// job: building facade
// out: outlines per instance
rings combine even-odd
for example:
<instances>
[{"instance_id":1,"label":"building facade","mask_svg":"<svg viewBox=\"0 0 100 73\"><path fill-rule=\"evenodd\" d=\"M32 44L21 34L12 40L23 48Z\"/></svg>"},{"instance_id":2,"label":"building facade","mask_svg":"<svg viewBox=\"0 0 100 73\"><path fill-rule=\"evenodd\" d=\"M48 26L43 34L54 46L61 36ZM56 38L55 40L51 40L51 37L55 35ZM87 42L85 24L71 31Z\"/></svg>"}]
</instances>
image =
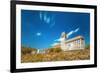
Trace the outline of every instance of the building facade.
<instances>
[{"instance_id":1,"label":"building facade","mask_svg":"<svg viewBox=\"0 0 100 73\"><path fill-rule=\"evenodd\" d=\"M59 47L64 51L73 50L85 49L85 41L83 37L84 36L78 36L71 39L67 39L67 37L65 36L67 36L65 32L62 32L61 37L60 36L61 40L59 44L55 46L56 47L54 48Z\"/></svg>"}]
</instances>

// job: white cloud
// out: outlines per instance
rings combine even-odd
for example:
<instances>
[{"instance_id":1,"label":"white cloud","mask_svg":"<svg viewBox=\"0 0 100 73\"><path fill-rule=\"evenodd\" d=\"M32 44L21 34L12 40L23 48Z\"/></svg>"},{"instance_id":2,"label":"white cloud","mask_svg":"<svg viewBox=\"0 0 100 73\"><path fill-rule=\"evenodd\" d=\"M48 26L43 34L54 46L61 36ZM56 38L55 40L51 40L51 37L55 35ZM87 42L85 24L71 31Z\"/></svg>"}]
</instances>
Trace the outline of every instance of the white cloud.
<instances>
[{"instance_id":1,"label":"white cloud","mask_svg":"<svg viewBox=\"0 0 100 73\"><path fill-rule=\"evenodd\" d=\"M40 12L39 14L40 20L46 23L46 24L50 24L50 28L52 28L55 24L54 16L47 16L49 15L45 12Z\"/></svg>"},{"instance_id":2,"label":"white cloud","mask_svg":"<svg viewBox=\"0 0 100 73\"><path fill-rule=\"evenodd\" d=\"M50 17L47 17L46 19L46 23L50 23Z\"/></svg>"},{"instance_id":3,"label":"white cloud","mask_svg":"<svg viewBox=\"0 0 100 73\"><path fill-rule=\"evenodd\" d=\"M50 26L51 29L55 24L55 21L53 21Z\"/></svg>"},{"instance_id":4,"label":"white cloud","mask_svg":"<svg viewBox=\"0 0 100 73\"><path fill-rule=\"evenodd\" d=\"M43 16L44 21L48 20L47 19L47 15L45 13Z\"/></svg>"},{"instance_id":5,"label":"white cloud","mask_svg":"<svg viewBox=\"0 0 100 73\"><path fill-rule=\"evenodd\" d=\"M71 31L67 34L67 39L70 35L74 34L74 33L79 31L79 28L76 29Z\"/></svg>"},{"instance_id":6,"label":"white cloud","mask_svg":"<svg viewBox=\"0 0 100 73\"><path fill-rule=\"evenodd\" d=\"M49 22L54 19L53 15L52 17L48 16L46 12L40 12L39 14L40 20L42 20L47 23L51 23Z\"/></svg>"},{"instance_id":7,"label":"white cloud","mask_svg":"<svg viewBox=\"0 0 100 73\"><path fill-rule=\"evenodd\" d=\"M72 31L71 31L67 34L67 38L68 37L74 33L73 29Z\"/></svg>"},{"instance_id":8,"label":"white cloud","mask_svg":"<svg viewBox=\"0 0 100 73\"><path fill-rule=\"evenodd\" d=\"M59 38L59 39L54 40L56 41L63 41L65 39L63 38Z\"/></svg>"},{"instance_id":9,"label":"white cloud","mask_svg":"<svg viewBox=\"0 0 100 73\"><path fill-rule=\"evenodd\" d=\"M67 34L67 38L68 37L73 34L79 31L79 28L76 29L71 31ZM54 46L55 46L59 44L60 43L56 43L64 40L64 38L60 38L53 41L57 41L53 44L51 45Z\"/></svg>"},{"instance_id":10,"label":"white cloud","mask_svg":"<svg viewBox=\"0 0 100 73\"><path fill-rule=\"evenodd\" d=\"M42 12L40 12L40 20L42 20Z\"/></svg>"},{"instance_id":11,"label":"white cloud","mask_svg":"<svg viewBox=\"0 0 100 73\"><path fill-rule=\"evenodd\" d=\"M47 23L50 23L51 19L52 18L48 17L46 13L40 12L39 17L40 15L40 20L42 20Z\"/></svg>"},{"instance_id":12,"label":"white cloud","mask_svg":"<svg viewBox=\"0 0 100 73\"><path fill-rule=\"evenodd\" d=\"M36 34L37 36L41 36L43 34L41 32L37 32Z\"/></svg>"},{"instance_id":13,"label":"white cloud","mask_svg":"<svg viewBox=\"0 0 100 73\"><path fill-rule=\"evenodd\" d=\"M78 27L75 31L75 32L79 31L79 29Z\"/></svg>"},{"instance_id":14,"label":"white cloud","mask_svg":"<svg viewBox=\"0 0 100 73\"><path fill-rule=\"evenodd\" d=\"M50 46L55 46L59 44L60 43L54 43Z\"/></svg>"}]
</instances>

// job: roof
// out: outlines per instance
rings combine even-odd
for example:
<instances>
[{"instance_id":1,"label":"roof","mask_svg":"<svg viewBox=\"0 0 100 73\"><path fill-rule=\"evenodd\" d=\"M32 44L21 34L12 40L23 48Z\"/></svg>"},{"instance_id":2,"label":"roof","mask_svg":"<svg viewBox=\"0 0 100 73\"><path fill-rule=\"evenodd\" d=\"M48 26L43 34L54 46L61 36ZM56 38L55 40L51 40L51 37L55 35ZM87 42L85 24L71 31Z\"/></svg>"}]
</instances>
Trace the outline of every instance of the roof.
<instances>
[{"instance_id":1,"label":"roof","mask_svg":"<svg viewBox=\"0 0 100 73\"><path fill-rule=\"evenodd\" d=\"M66 39L66 43L74 41L79 39L83 39L84 40L83 36L77 36L77 37L67 40Z\"/></svg>"}]
</instances>

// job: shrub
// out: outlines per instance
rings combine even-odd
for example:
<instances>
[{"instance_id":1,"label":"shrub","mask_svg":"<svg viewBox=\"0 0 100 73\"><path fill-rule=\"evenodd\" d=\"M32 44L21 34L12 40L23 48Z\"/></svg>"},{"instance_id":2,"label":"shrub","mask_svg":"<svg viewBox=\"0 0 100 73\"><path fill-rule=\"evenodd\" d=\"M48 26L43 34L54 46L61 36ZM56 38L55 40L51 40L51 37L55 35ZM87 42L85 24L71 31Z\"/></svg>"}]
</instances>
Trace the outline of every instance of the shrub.
<instances>
[{"instance_id":1,"label":"shrub","mask_svg":"<svg viewBox=\"0 0 100 73\"><path fill-rule=\"evenodd\" d=\"M88 45L90 44L86 45L85 49L86 47L86 49L90 49L90 45Z\"/></svg>"},{"instance_id":2,"label":"shrub","mask_svg":"<svg viewBox=\"0 0 100 73\"><path fill-rule=\"evenodd\" d=\"M51 48L47 50L49 53L53 53L51 52L55 53L53 52L57 53L62 51L61 48Z\"/></svg>"},{"instance_id":3,"label":"shrub","mask_svg":"<svg viewBox=\"0 0 100 73\"><path fill-rule=\"evenodd\" d=\"M21 53L24 54L29 54L33 51L36 51L36 49L23 47L21 49Z\"/></svg>"}]
</instances>

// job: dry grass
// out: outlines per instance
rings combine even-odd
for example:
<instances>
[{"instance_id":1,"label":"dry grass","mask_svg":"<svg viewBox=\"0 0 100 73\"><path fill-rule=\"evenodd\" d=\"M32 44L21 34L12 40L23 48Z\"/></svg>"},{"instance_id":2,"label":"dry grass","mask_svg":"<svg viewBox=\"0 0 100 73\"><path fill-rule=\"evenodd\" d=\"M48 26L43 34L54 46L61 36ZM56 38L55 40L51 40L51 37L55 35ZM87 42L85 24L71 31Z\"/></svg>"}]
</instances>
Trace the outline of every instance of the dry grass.
<instances>
[{"instance_id":1,"label":"dry grass","mask_svg":"<svg viewBox=\"0 0 100 73\"><path fill-rule=\"evenodd\" d=\"M23 63L36 62L41 62L54 61L66 61L79 60L85 60L90 59L90 49L85 49L83 50L77 50L62 52L64 51L58 52L53 52L42 54L22 54L21 57L21 62Z\"/></svg>"}]
</instances>

